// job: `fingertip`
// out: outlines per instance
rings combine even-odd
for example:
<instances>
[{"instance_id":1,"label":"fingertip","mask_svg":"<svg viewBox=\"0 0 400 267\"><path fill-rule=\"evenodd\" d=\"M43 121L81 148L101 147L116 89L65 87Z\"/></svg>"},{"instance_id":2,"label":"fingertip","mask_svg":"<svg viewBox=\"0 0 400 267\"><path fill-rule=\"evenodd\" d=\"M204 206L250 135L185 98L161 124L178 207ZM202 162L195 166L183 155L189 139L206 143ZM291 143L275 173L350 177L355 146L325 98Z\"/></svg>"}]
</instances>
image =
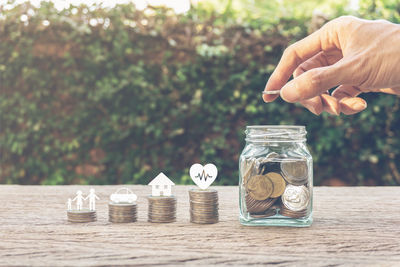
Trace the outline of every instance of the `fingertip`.
<instances>
[{"instance_id":1,"label":"fingertip","mask_svg":"<svg viewBox=\"0 0 400 267\"><path fill-rule=\"evenodd\" d=\"M287 102L291 103L298 102L301 100L301 96L298 90L297 91L296 81L295 83L293 79L292 81L289 82L281 89L280 94L281 98Z\"/></svg>"},{"instance_id":2,"label":"fingertip","mask_svg":"<svg viewBox=\"0 0 400 267\"><path fill-rule=\"evenodd\" d=\"M322 105L321 107L315 108L314 107L314 112L312 112L316 115L320 115L323 111Z\"/></svg>"},{"instance_id":3,"label":"fingertip","mask_svg":"<svg viewBox=\"0 0 400 267\"><path fill-rule=\"evenodd\" d=\"M367 103L364 99L357 97L345 97L347 98L343 98L340 102L341 108L343 113L347 115L352 115L360 112L366 109L367 107Z\"/></svg>"},{"instance_id":4,"label":"fingertip","mask_svg":"<svg viewBox=\"0 0 400 267\"><path fill-rule=\"evenodd\" d=\"M341 107L339 101L335 98L327 94L322 94L321 96L321 100L323 105L323 109L327 112L332 115L336 115L336 116L340 115L341 109Z\"/></svg>"},{"instance_id":5,"label":"fingertip","mask_svg":"<svg viewBox=\"0 0 400 267\"><path fill-rule=\"evenodd\" d=\"M322 113L323 109L322 103L320 97L318 96L313 98L301 101L300 103L305 107L311 112L316 115L320 115Z\"/></svg>"},{"instance_id":6,"label":"fingertip","mask_svg":"<svg viewBox=\"0 0 400 267\"><path fill-rule=\"evenodd\" d=\"M267 103L272 102L279 96L276 94L263 94L262 97L263 101Z\"/></svg>"},{"instance_id":7,"label":"fingertip","mask_svg":"<svg viewBox=\"0 0 400 267\"><path fill-rule=\"evenodd\" d=\"M311 107L306 107L309 111L315 115L319 116L322 112L323 111L318 111L315 109Z\"/></svg>"}]
</instances>

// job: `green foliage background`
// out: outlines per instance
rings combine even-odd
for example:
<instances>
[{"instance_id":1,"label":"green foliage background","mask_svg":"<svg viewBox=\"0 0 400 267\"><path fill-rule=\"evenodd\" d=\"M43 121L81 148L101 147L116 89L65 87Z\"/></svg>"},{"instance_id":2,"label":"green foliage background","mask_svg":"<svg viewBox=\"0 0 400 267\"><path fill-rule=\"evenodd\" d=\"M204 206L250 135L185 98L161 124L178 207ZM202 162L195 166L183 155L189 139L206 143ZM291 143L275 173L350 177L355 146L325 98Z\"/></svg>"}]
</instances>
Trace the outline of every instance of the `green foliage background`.
<instances>
[{"instance_id":1,"label":"green foliage background","mask_svg":"<svg viewBox=\"0 0 400 267\"><path fill-rule=\"evenodd\" d=\"M300 106L277 101L266 105L261 98L261 91L287 45L306 36L310 26L312 9L318 1L290 1L266 1L220 2L218 6L209 1L193 8L187 14L177 15L165 8L149 8L140 12L132 5L120 5L112 9L82 6L74 7L58 12L51 3L43 3L39 9L23 3L11 9L0 8L0 103L1 125L0 139L1 159L0 182L26 184L61 184L80 183L85 184L146 183L162 170L177 183L189 183L188 168L195 162L216 164L220 171L218 183L225 185L237 184L238 157L244 145L244 132L246 125L265 124L298 124L307 126L309 147L314 158L315 185L335 178L352 185L372 184L391 185L400 184L400 122L399 97L381 94L365 94L369 107L359 115L334 117L326 114L315 116ZM331 17L351 13L366 18L385 18L395 22L400 22L400 4L396 1L361 1L359 11L349 10L344 0L319 7ZM25 13L29 21L20 21Z\"/></svg>"}]
</instances>

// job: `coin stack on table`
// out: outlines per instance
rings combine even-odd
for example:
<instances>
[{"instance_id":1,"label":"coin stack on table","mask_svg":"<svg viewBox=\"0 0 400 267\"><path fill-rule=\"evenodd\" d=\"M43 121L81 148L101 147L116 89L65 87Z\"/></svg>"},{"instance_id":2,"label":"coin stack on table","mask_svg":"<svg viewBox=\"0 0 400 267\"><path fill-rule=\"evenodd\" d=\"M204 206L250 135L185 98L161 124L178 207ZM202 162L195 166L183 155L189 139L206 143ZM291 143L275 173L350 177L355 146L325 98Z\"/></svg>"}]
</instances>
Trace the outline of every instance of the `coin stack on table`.
<instances>
[{"instance_id":1,"label":"coin stack on table","mask_svg":"<svg viewBox=\"0 0 400 267\"><path fill-rule=\"evenodd\" d=\"M137 204L135 203L121 203L109 202L108 206L109 208L109 221L115 223L125 223L136 222L137 220Z\"/></svg>"},{"instance_id":2,"label":"coin stack on table","mask_svg":"<svg viewBox=\"0 0 400 267\"><path fill-rule=\"evenodd\" d=\"M308 181L308 166L305 160L297 158L280 157L278 153L273 152L264 157L258 158L251 157L244 160L241 167L242 177L242 182L245 189L245 202L247 211L252 218L265 218L279 214L287 217L296 218L301 218L308 215L308 208L310 201L310 191Z\"/></svg>"},{"instance_id":3,"label":"coin stack on table","mask_svg":"<svg viewBox=\"0 0 400 267\"><path fill-rule=\"evenodd\" d=\"M91 211L87 209L82 209L84 210L71 210L67 211L67 213L68 221L74 223L82 223L93 222L97 220L97 218L96 211Z\"/></svg>"},{"instance_id":4,"label":"coin stack on table","mask_svg":"<svg viewBox=\"0 0 400 267\"><path fill-rule=\"evenodd\" d=\"M190 220L192 223L205 224L211 224L219 222L218 205L218 191L213 189L189 189L190 207Z\"/></svg>"},{"instance_id":5,"label":"coin stack on table","mask_svg":"<svg viewBox=\"0 0 400 267\"><path fill-rule=\"evenodd\" d=\"M176 221L176 198L173 196L148 196L148 221L155 223L168 223Z\"/></svg>"}]
</instances>

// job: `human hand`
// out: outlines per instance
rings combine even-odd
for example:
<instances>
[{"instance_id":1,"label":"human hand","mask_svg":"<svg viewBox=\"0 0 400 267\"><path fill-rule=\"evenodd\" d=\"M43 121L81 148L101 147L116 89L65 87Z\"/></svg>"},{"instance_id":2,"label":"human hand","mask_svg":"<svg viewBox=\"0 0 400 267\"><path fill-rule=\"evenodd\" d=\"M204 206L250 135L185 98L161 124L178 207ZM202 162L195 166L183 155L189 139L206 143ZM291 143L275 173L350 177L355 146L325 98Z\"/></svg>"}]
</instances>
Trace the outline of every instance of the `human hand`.
<instances>
[{"instance_id":1,"label":"human hand","mask_svg":"<svg viewBox=\"0 0 400 267\"><path fill-rule=\"evenodd\" d=\"M400 25L394 24L384 20L370 21L348 16L343 16L326 23L322 28L296 43L290 46L285 50L279 63L266 84L264 91L280 90L280 96L287 102L299 102L314 114L318 115L325 111L331 114L339 115L341 112L348 115L357 113L365 109L367 105L365 100L357 96L364 92L381 92L400 95ZM270 102L276 99L277 95L263 94L264 102ZM328 89L338 86L330 95ZM294 79L288 82L292 73Z\"/></svg>"}]
</instances>

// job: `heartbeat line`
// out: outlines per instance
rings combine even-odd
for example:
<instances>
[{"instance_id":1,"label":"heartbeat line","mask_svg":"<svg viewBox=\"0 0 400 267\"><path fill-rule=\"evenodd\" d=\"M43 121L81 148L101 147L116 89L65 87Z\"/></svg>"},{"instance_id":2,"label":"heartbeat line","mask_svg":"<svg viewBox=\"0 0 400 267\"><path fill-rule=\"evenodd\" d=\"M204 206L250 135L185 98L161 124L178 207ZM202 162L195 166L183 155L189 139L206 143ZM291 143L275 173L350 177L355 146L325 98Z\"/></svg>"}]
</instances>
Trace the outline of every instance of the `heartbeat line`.
<instances>
[{"instance_id":1,"label":"heartbeat line","mask_svg":"<svg viewBox=\"0 0 400 267\"><path fill-rule=\"evenodd\" d=\"M195 176L195 178L199 178L200 180L201 181L204 177L204 181L207 181L207 178L211 178L213 177L205 173L204 169L202 173Z\"/></svg>"}]
</instances>

